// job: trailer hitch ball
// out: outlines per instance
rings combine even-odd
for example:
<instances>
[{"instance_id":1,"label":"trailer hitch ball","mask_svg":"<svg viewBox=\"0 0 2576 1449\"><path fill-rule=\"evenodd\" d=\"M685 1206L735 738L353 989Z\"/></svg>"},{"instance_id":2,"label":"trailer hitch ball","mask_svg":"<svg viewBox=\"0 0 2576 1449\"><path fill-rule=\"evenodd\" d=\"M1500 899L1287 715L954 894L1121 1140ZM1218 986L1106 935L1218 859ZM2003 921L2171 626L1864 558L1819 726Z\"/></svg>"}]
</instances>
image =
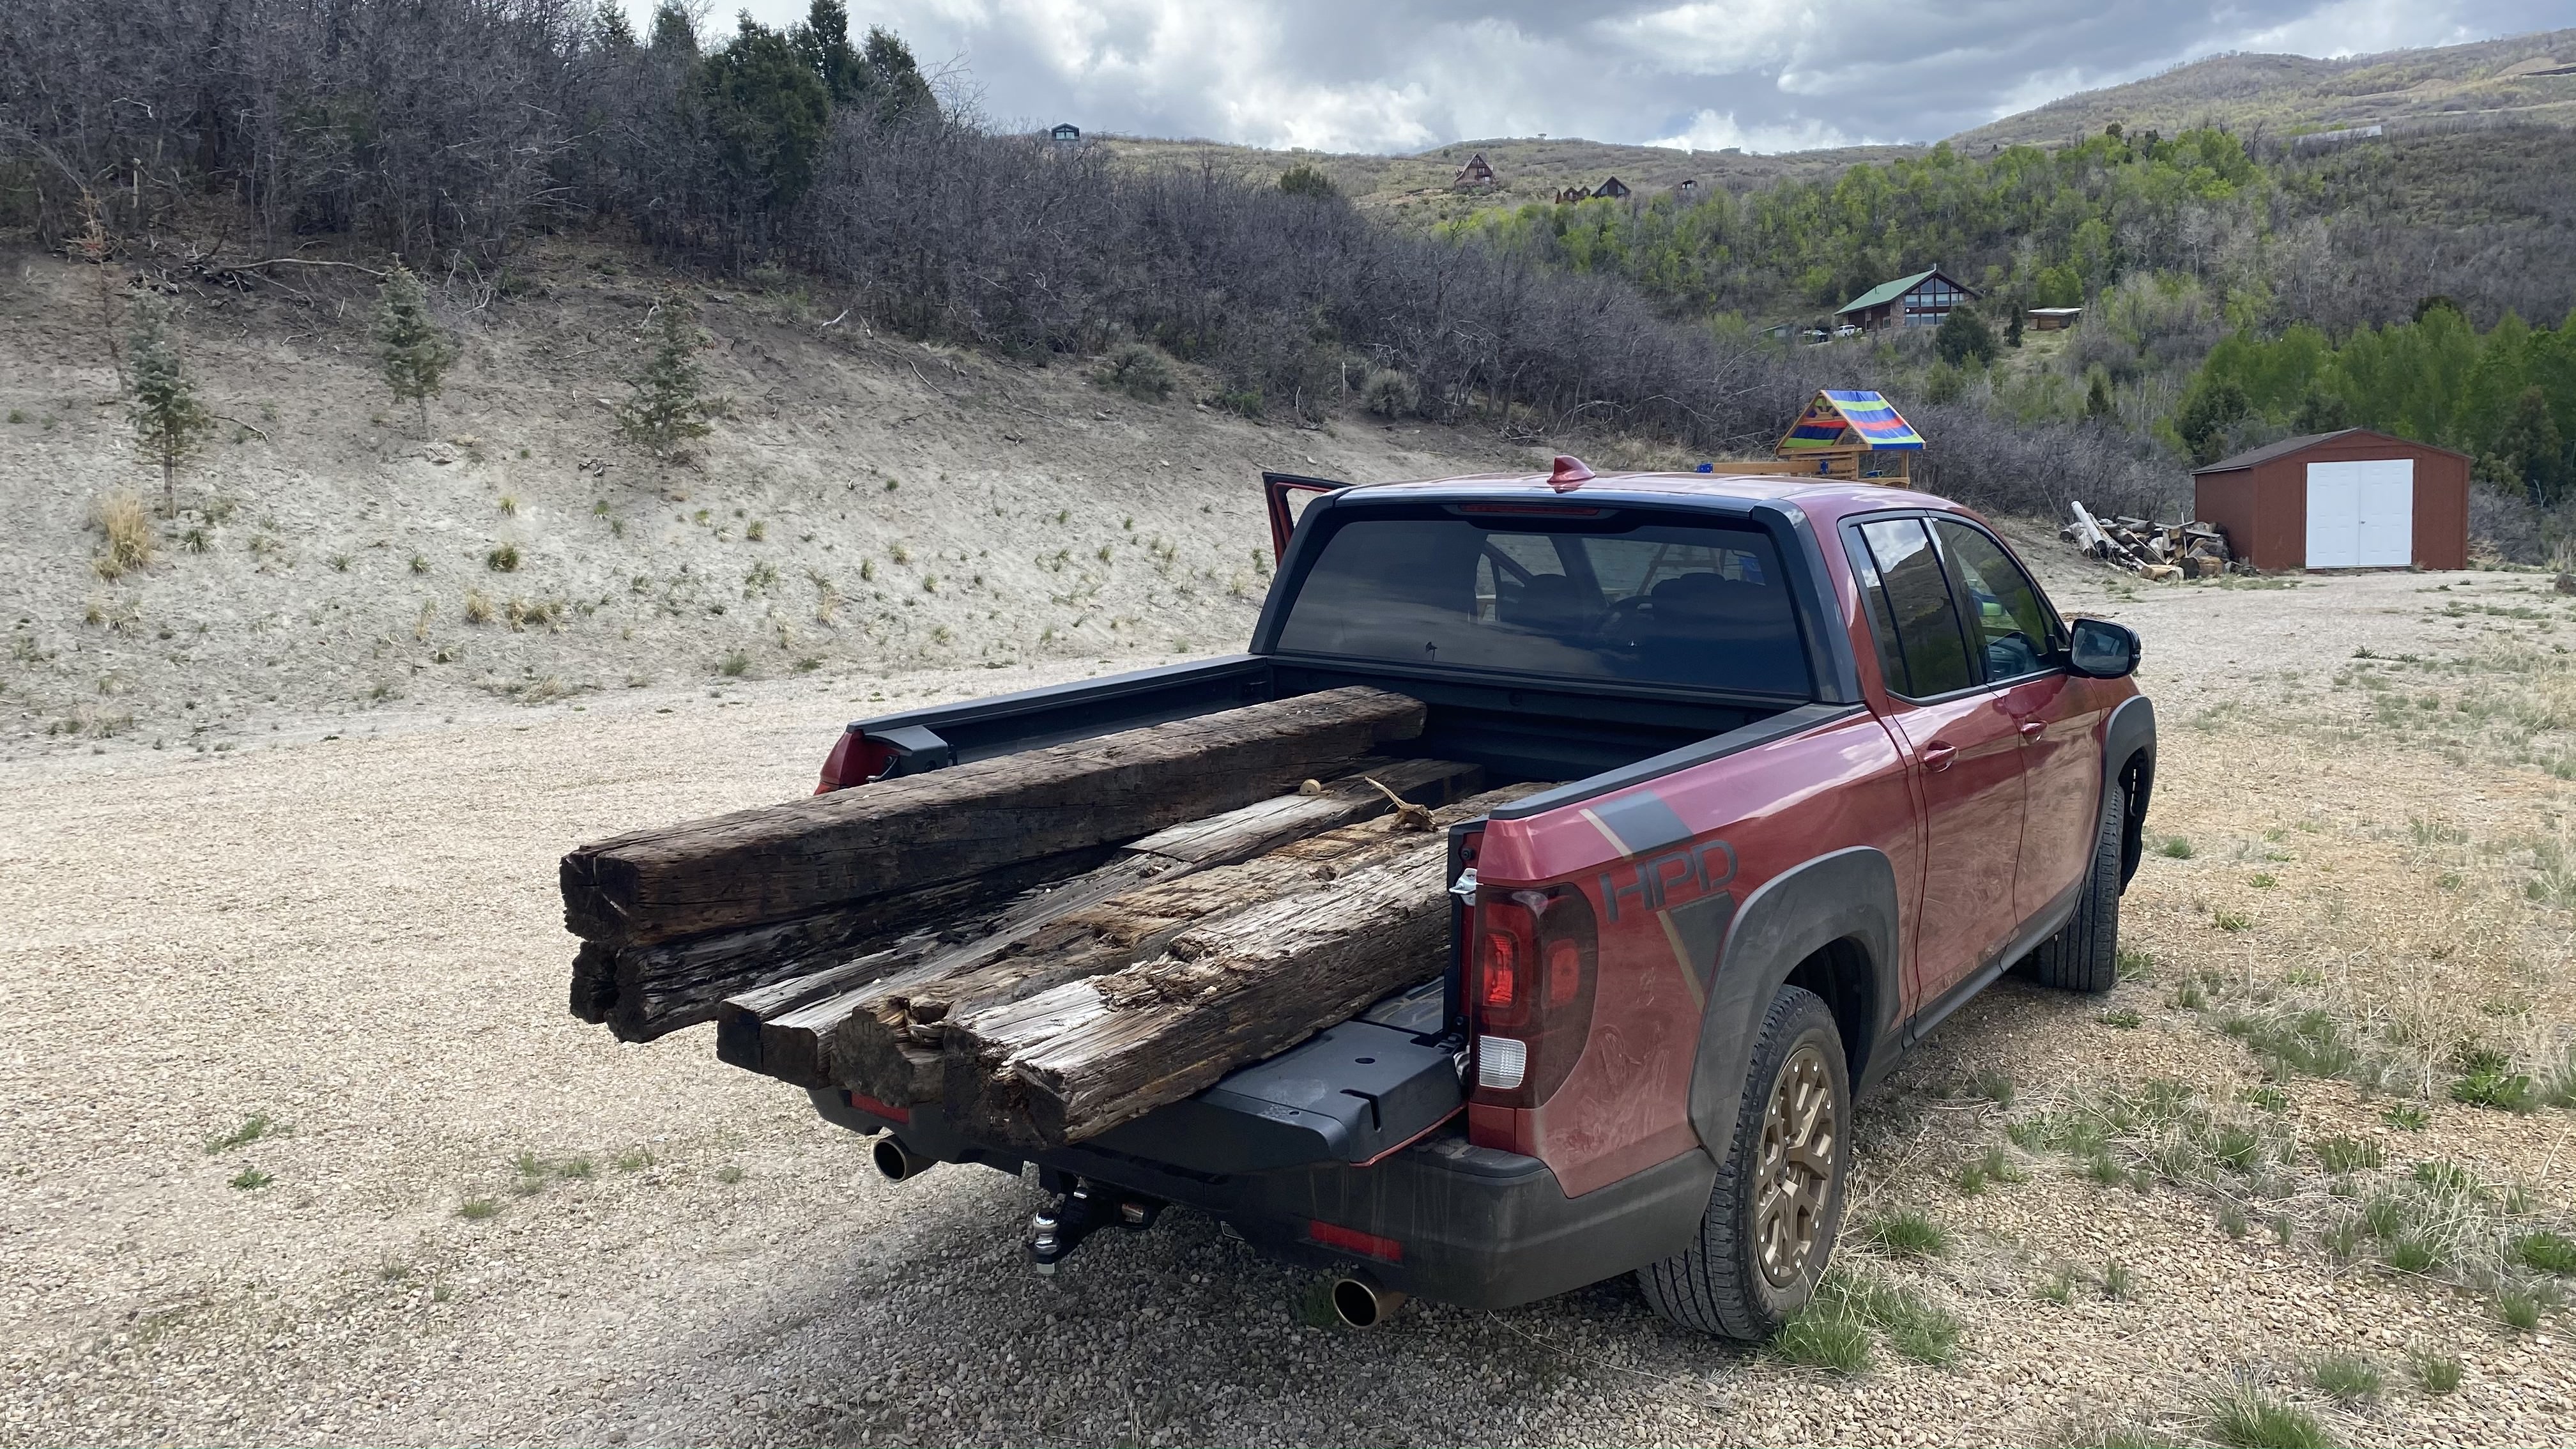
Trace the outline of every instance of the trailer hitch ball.
<instances>
[{"instance_id":1,"label":"trailer hitch ball","mask_svg":"<svg viewBox=\"0 0 2576 1449\"><path fill-rule=\"evenodd\" d=\"M879 1138L871 1149L872 1161L883 1177L892 1182L900 1182L919 1175L939 1164L937 1159L915 1153L898 1138L889 1133Z\"/></svg>"},{"instance_id":2,"label":"trailer hitch ball","mask_svg":"<svg viewBox=\"0 0 2576 1449\"><path fill-rule=\"evenodd\" d=\"M1054 1276L1060 1263L1092 1233L1107 1226L1140 1232L1153 1226L1163 1205L1159 1200L1104 1192L1098 1185L1075 1179L1069 1189L1057 1195L1032 1217L1027 1250L1033 1269L1042 1276Z\"/></svg>"}]
</instances>

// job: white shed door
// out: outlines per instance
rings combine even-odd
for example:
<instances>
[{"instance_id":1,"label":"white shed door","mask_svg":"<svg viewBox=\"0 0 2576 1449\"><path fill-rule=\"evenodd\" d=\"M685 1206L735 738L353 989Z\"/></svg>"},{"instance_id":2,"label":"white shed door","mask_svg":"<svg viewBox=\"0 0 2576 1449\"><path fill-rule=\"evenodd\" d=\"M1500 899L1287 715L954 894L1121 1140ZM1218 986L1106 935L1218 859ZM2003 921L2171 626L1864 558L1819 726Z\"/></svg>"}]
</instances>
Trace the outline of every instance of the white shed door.
<instances>
[{"instance_id":1,"label":"white shed door","mask_svg":"<svg viewBox=\"0 0 2576 1449\"><path fill-rule=\"evenodd\" d=\"M2309 463L2307 470L2306 566L2310 568L2403 567L2412 564L2413 465L2411 458Z\"/></svg>"}]
</instances>

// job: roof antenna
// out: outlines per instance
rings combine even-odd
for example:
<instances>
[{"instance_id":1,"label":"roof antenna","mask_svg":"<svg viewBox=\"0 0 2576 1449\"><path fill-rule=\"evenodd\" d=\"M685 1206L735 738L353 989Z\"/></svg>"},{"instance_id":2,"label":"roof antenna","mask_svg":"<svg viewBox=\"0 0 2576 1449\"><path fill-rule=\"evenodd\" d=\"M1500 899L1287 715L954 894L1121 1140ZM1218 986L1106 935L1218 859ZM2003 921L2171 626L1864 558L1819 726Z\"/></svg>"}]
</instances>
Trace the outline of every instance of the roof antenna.
<instances>
[{"instance_id":1,"label":"roof antenna","mask_svg":"<svg viewBox=\"0 0 2576 1449\"><path fill-rule=\"evenodd\" d=\"M1558 455L1554 457L1552 469L1547 481L1552 490L1559 493L1571 492L1596 475L1581 459L1568 455Z\"/></svg>"}]
</instances>

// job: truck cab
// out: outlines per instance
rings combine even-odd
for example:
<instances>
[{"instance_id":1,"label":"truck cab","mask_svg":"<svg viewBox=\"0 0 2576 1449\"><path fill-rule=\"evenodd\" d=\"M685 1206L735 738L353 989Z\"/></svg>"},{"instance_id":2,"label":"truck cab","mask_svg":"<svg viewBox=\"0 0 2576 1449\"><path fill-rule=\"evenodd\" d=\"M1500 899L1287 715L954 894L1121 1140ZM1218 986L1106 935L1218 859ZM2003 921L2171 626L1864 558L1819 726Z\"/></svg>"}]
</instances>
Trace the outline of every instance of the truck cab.
<instances>
[{"instance_id":1,"label":"truck cab","mask_svg":"<svg viewBox=\"0 0 2576 1449\"><path fill-rule=\"evenodd\" d=\"M969 1140L923 1110L817 1089L826 1116L883 1137L878 1162L896 1177L941 1160L1040 1172L1058 1196L1033 1227L1031 1252L1046 1269L1096 1226L1141 1226L1172 1202L1210 1213L1263 1250L1342 1273L1334 1301L1358 1322L1407 1292L1472 1307L1507 1307L1632 1271L1666 1316L1729 1337L1764 1338L1814 1290L1840 1225L1853 1099L1962 1002L2007 969L2082 992L2112 985L2119 894L2136 868L2156 757L2152 706L2131 680L2141 646L2123 625L2063 617L1989 523L1943 498L1870 484L1708 474L1594 474L1566 458L1550 472L1348 487L1272 479L1279 568L1246 652L1213 660L854 723L833 748L823 789L1249 703L1362 683L1422 700L1429 723L1412 750L1541 788L1451 831L1453 942L1448 970L1206 1090L1079 1144L1039 1153Z\"/></svg>"}]
</instances>

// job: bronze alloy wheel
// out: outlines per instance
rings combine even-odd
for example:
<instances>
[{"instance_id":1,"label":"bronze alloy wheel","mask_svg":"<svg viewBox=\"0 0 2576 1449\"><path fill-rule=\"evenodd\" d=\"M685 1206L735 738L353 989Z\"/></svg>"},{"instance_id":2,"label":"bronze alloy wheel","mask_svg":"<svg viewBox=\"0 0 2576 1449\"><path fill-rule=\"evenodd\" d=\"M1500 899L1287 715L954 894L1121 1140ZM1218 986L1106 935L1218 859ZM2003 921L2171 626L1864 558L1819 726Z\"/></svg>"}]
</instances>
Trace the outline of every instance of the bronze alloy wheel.
<instances>
[{"instance_id":1,"label":"bronze alloy wheel","mask_svg":"<svg viewBox=\"0 0 2576 1449\"><path fill-rule=\"evenodd\" d=\"M1809 1042L1798 1047L1781 1066L1764 1119L1753 1235L1764 1275L1776 1287L1787 1287L1807 1268L1826 1222L1838 1148L1833 1078L1820 1048Z\"/></svg>"}]
</instances>

